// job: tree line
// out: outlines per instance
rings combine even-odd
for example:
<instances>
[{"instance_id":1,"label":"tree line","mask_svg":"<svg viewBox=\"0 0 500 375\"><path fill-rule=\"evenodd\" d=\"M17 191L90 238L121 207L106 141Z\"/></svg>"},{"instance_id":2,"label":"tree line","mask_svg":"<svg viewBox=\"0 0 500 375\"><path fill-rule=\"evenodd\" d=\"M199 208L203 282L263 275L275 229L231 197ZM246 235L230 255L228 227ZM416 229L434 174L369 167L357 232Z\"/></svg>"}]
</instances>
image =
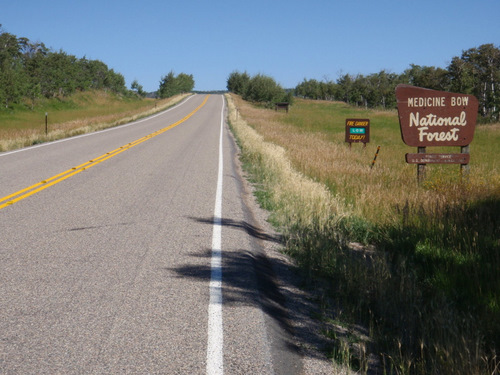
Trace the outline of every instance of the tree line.
<instances>
[{"instance_id":1,"label":"tree line","mask_svg":"<svg viewBox=\"0 0 500 375\"><path fill-rule=\"evenodd\" d=\"M68 96L78 90L103 89L119 93L126 93L124 76L116 72L101 61L84 58L78 58L63 51L52 51L40 42L32 42L28 39L23 37L19 38L0 29L0 99L1 107L6 108L27 98L33 107L37 99L44 97L48 98Z\"/></svg>"},{"instance_id":2,"label":"tree line","mask_svg":"<svg viewBox=\"0 0 500 375\"><path fill-rule=\"evenodd\" d=\"M318 81L314 79L305 79L294 88L295 95L305 98L328 100L339 100L356 106L392 108L396 108L395 87L399 84L407 84L436 90L475 95L479 102L479 113L482 122L496 122L500 120L500 49L492 44L485 44L478 47L463 51L461 56L453 57L450 63L446 69L428 66L421 66L413 64L401 74L390 73L384 70L368 75L357 75L343 74L335 81Z\"/></svg>"},{"instance_id":3,"label":"tree line","mask_svg":"<svg viewBox=\"0 0 500 375\"><path fill-rule=\"evenodd\" d=\"M0 23L0 110L9 108L16 104L29 102L32 109L36 105L37 99L44 98L66 97L78 91L95 90L106 90L123 95L134 95L144 98L147 94L136 80L132 82L130 91L126 88L124 76L110 68L102 61L76 57L63 51L53 51L40 42L32 42L28 38L20 37L4 32ZM161 79L159 89L155 94L162 99L179 93L192 91L194 87L194 76L183 73L176 76L171 72Z\"/></svg>"}]
</instances>

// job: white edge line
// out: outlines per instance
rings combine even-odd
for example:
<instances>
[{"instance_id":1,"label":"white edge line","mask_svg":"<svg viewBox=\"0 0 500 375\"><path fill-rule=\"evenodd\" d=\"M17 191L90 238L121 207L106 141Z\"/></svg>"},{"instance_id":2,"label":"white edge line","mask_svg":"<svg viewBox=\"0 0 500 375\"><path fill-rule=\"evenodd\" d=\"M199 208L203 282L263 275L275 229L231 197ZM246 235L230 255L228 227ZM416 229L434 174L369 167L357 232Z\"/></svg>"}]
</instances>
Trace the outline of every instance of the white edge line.
<instances>
[{"instance_id":1,"label":"white edge line","mask_svg":"<svg viewBox=\"0 0 500 375\"><path fill-rule=\"evenodd\" d=\"M140 123L141 122L152 119L179 107L184 104L189 100L195 96L193 94L186 99L166 110L139 120L135 121L125 124L113 127L98 131L88 133L76 136L66 138L50 142L43 143L38 145L27 147L11 151L0 153L0 157L5 156L12 154L31 150L42 147L73 140L106 132L119 129Z\"/></svg>"},{"instance_id":2,"label":"white edge line","mask_svg":"<svg viewBox=\"0 0 500 375\"><path fill-rule=\"evenodd\" d=\"M217 185L214 214L212 245L211 272L211 278L209 288L210 298L208 312L208 338L206 375L223 375L223 338L222 305L222 251L221 247L222 203L223 171L223 149L222 145L223 141L224 105L224 97L222 97L223 103L222 102L219 147L219 157Z\"/></svg>"}]
</instances>

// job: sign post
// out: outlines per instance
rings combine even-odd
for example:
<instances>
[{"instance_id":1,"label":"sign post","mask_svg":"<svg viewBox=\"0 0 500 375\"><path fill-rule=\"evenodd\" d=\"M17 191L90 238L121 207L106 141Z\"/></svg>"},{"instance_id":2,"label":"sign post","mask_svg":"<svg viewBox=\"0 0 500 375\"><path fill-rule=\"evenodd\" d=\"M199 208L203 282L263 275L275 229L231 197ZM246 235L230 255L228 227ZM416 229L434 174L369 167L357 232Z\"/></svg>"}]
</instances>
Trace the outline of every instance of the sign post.
<instances>
[{"instance_id":1,"label":"sign post","mask_svg":"<svg viewBox=\"0 0 500 375\"><path fill-rule=\"evenodd\" d=\"M461 149L461 154L465 156L466 154L467 158L467 163L465 164L461 164L461 176L468 176L470 169L468 162L468 161L470 158L470 146L468 145L466 146L462 146Z\"/></svg>"},{"instance_id":2,"label":"sign post","mask_svg":"<svg viewBox=\"0 0 500 375\"><path fill-rule=\"evenodd\" d=\"M417 178L420 183L425 177L425 166L430 163L451 164L460 164L462 173L468 170L468 164L470 159L469 146L473 138L476 123L478 107L478 101L474 96L470 95L432 90L408 85L399 85L395 88L402 139L405 144L417 148L417 154L406 154L406 163L417 164ZM435 146L461 146L461 154L427 154L426 147Z\"/></svg>"},{"instance_id":3,"label":"sign post","mask_svg":"<svg viewBox=\"0 0 500 375\"><path fill-rule=\"evenodd\" d=\"M380 146L378 146L375 154L374 158L370 167L370 169L373 169L373 167L375 163L380 150Z\"/></svg>"}]
</instances>

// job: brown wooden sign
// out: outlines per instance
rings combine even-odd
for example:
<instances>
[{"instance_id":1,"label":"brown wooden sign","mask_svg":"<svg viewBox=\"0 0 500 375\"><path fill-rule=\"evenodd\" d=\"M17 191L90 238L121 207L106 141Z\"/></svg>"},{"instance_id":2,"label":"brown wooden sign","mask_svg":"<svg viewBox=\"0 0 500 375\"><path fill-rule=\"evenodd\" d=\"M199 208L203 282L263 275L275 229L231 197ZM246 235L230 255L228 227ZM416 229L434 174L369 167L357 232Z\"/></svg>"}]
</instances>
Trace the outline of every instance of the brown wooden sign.
<instances>
[{"instance_id":1,"label":"brown wooden sign","mask_svg":"<svg viewBox=\"0 0 500 375\"><path fill-rule=\"evenodd\" d=\"M345 141L349 143L360 142L365 143L363 144L369 143L370 135L370 119L346 119Z\"/></svg>"},{"instance_id":2,"label":"brown wooden sign","mask_svg":"<svg viewBox=\"0 0 500 375\"><path fill-rule=\"evenodd\" d=\"M396 90L396 97L401 131L403 142L410 146L416 147L439 146L466 146L470 144L473 138L478 108L478 101L474 96L470 95L438 91L406 85L397 85Z\"/></svg>"},{"instance_id":3,"label":"brown wooden sign","mask_svg":"<svg viewBox=\"0 0 500 375\"><path fill-rule=\"evenodd\" d=\"M287 102L279 102L275 103L275 111L278 111L280 109L284 109L288 114L289 107L289 103Z\"/></svg>"},{"instance_id":4,"label":"brown wooden sign","mask_svg":"<svg viewBox=\"0 0 500 375\"><path fill-rule=\"evenodd\" d=\"M464 165L469 163L470 159L470 154L450 154L416 153L407 153L406 156L406 162L410 164L460 164Z\"/></svg>"}]
</instances>

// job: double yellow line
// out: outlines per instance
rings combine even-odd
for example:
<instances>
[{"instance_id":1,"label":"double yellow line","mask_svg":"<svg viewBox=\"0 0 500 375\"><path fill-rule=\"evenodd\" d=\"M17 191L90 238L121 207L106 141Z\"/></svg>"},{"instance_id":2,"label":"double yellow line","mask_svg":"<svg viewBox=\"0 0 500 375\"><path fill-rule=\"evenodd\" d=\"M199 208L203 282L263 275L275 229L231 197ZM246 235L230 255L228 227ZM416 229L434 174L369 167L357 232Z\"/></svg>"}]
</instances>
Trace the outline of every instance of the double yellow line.
<instances>
[{"instance_id":1,"label":"double yellow line","mask_svg":"<svg viewBox=\"0 0 500 375\"><path fill-rule=\"evenodd\" d=\"M106 153L87 162L58 174L26 188L4 197L0 199L0 209L2 209L52 186L96 165L148 140L161 134L179 125L187 120L206 104L209 96L206 96L203 102L199 106L186 116L180 120L168 126L116 149Z\"/></svg>"}]
</instances>

